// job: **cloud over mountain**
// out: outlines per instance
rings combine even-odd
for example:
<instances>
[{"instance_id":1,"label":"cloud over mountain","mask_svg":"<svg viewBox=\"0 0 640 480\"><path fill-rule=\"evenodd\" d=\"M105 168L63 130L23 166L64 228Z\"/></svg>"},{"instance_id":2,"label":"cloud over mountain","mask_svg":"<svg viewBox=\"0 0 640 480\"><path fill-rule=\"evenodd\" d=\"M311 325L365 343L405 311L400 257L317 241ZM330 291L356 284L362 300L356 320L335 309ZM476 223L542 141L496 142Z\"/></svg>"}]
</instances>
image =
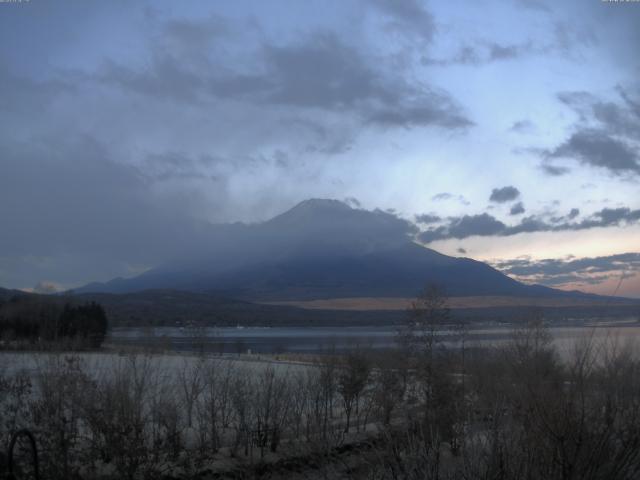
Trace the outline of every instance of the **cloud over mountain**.
<instances>
[{"instance_id":1,"label":"cloud over mountain","mask_svg":"<svg viewBox=\"0 0 640 480\"><path fill-rule=\"evenodd\" d=\"M578 258L571 257L562 259L545 259L535 260L527 257L498 261L491 263L497 268L507 274L524 281L538 283L551 286L571 284L593 285L609 279L623 280L640 273L640 253L632 252L607 256Z\"/></svg>"},{"instance_id":2,"label":"cloud over mountain","mask_svg":"<svg viewBox=\"0 0 640 480\"><path fill-rule=\"evenodd\" d=\"M579 215L579 209L572 209L566 217L560 217L552 218L550 222L546 217L531 215L524 218L518 223L509 226L488 213L476 215L467 215L449 218L449 224L431 228L419 233L418 238L425 243L453 238L462 239L474 236L510 236L522 233L545 232L576 231L594 228L636 224L640 222L640 209L633 210L625 207L618 208L605 208L578 222L569 222Z\"/></svg>"}]
</instances>

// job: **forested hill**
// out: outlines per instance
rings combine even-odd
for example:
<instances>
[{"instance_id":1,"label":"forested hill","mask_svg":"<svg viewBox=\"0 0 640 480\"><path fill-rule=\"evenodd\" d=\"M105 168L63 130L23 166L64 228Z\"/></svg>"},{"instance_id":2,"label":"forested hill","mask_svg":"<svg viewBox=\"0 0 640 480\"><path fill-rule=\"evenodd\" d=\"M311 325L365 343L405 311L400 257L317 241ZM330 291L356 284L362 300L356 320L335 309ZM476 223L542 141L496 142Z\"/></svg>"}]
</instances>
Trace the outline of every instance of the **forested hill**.
<instances>
[{"instance_id":1,"label":"forested hill","mask_svg":"<svg viewBox=\"0 0 640 480\"><path fill-rule=\"evenodd\" d=\"M95 348L101 345L108 330L108 321L107 316L102 306L95 302L82 302L76 298L32 294L2 289L0 293L0 339L3 345L13 345L27 343L32 343L72 341L78 346L90 347Z\"/></svg>"}]
</instances>

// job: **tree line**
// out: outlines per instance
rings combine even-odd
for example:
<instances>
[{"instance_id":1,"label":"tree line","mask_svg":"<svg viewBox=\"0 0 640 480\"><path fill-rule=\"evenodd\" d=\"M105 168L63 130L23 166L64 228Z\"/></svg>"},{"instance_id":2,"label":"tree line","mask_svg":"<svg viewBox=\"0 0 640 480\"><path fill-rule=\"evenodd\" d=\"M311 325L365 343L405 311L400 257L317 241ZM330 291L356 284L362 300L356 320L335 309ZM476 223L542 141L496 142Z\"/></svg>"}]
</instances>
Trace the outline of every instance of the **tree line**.
<instances>
[{"instance_id":1,"label":"tree line","mask_svg":"<svg viewBox=\"0 0 640 480\"><path fill-rule=\"evenodd\" d=\"M67 299L47 297L36 295L15 295L4 303L0 303L0 339L6 345L18 345L44 343L63 343L68 346L71 342L79 346L98 348L104 340L108 329L108 322L106 314L102 306L94 302L82 304L75 304Z\"/></svg>"}]
</instances>

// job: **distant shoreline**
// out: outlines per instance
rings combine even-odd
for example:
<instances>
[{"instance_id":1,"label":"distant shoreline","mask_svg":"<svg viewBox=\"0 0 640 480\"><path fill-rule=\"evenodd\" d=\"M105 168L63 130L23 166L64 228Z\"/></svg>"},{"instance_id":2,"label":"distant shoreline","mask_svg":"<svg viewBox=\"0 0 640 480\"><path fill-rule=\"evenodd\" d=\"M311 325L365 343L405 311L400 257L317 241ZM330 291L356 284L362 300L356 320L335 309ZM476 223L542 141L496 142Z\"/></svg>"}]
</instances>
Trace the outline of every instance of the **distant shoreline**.
<instances>
[{"instance_id":1,"label":"distant shoreline","mask_svg":"<svg viewBox=\"0 0 640 480\"><path fill-rule=\"evenodd\" d=\"M637 305L640 309L640 300L626 299L611 299L575 298L490 296L467 296L463 297L449 297L448 302L449 307L453 309L476 308L517 307L528 307L532 308L541 307L549 308L560 307L595 307L618 306L630 306ZM350 297L346 298L259 302L266 305L292 306L305 309L315 310L378 311L391 311L406 310L415 299L398 297Z\"/></svg>"}]
</instances>

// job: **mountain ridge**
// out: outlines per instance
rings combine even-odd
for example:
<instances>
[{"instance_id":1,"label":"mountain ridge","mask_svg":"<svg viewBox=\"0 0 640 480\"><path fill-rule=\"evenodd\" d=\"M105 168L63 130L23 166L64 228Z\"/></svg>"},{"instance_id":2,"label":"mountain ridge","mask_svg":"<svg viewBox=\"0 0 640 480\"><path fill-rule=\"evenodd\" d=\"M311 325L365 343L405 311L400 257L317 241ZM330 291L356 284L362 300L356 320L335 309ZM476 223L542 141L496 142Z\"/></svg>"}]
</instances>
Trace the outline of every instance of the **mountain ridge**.
<instances>
[{"instance_id":1,"label":"mountain ridge","mask_svg":"<svg viewBox=\"0 0 640 480\"><path fill-rule=\"evenodd\" d=\"M370 211L352 207L337 200L309 199L262 223L212 226L212 245L209 251L184 259L167 263L130 279L117 278L105 283L92 283L76 289L74 293L125 293L153 289L172 289L196 292L221 292L227 296L253 301L285 301L359 297L413 297L427 284L439 284L451 296L505 295L510 296L591 296L582 292L569 292L538 285L527 285L517 281L486 264L469 258L448 256L413 242L413 237L417 231L415 225L392 214L379 210Z\"/></svg>"}]
</instances>

